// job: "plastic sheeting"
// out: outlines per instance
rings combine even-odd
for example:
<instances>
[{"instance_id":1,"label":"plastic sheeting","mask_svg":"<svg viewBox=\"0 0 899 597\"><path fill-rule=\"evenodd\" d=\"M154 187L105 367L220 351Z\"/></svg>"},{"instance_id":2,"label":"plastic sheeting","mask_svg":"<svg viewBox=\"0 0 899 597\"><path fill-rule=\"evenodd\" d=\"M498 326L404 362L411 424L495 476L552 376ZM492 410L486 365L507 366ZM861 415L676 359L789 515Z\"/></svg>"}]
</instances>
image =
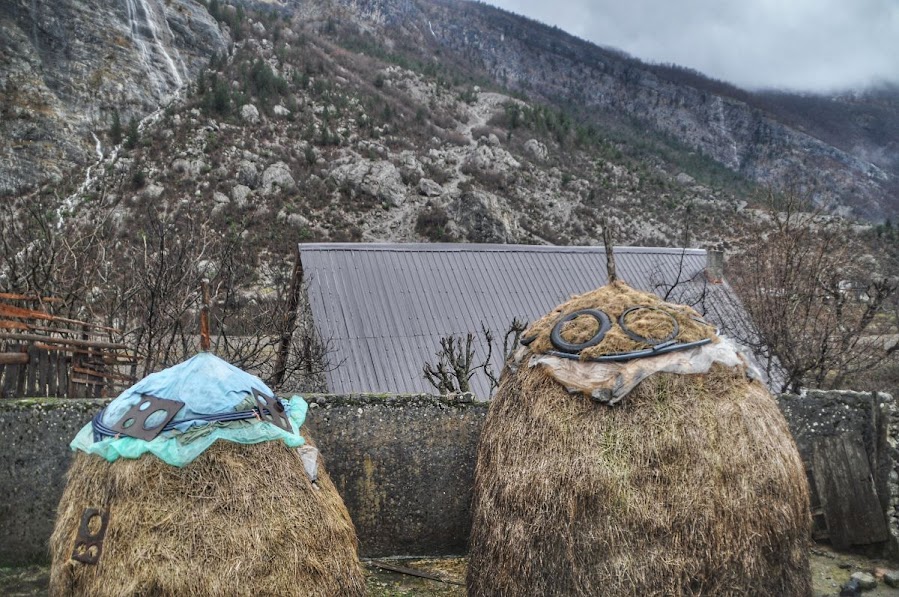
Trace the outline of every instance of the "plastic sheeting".
<instances>
[{"instance_id":1,"label":"plastic sheeting","mask_svg":"<svg viewBox=\"0 0 899 597\"><path fill-rule=\"evenodd\" d=\"M609 404L616 404L629 394L641 381L656 373L665 372L680 374L706 374L714 363L743 370L751 379L760 379L759 374L746 356L742 354L731 340L721 337L719 342L679 351L622 362L595 362L572 360L544 354L532 355L526 364L531 367L542 366L571 393L583 393L597 401Z\"/></svg>"},{"instance_id":2,"label":"plastic sheeting","mask_svg":"<svg viewBox=\"0 0 899 597\"><path fill-rule=\"evenodd\" d=\"M94 442L94 431L91 422L82 428L70 444L71 449L98 455L111 462L121 458L137 458L150 452L172 466L182 467L191 462L218 439L246 444L278 440L293 448L303 446L305 441L299 433L308 409L307 403L299 396L292 396L285 409L292 426L291 433L267 421L253 419L225 422L191 421L196 416L228 413L250 410L255 405L252 396L252 388L270 396L274 393L258 378L209 353L201 353L171 368L149 375L124 392L107 406L102 418L102 424L112 426L133 406L143 401L143 394L185 402L183 406L172 420L176 428L162 433L150 441L127 437L108 437Z\"/></svg>"}]
</instances>

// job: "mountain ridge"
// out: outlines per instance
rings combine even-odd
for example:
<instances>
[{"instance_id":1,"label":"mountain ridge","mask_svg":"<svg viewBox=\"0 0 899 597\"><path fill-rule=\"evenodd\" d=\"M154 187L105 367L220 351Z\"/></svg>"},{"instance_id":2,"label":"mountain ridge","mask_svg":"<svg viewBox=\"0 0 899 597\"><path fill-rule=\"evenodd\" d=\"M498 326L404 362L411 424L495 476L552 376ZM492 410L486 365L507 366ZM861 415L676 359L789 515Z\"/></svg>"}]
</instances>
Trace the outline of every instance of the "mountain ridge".
<instances>
[{"instance_id":1,"label":"mountain ridge","mask_svg":"<svg viewBox=\"0 0 899 597\"><path fill-rule=\"evenodd\" d=\"M671 84L673 70L682 78L691 71L647 64L618 51L612 51L553 28L484 4L459 0L339 0L343 7L395 36L394 43L412 47L434 43L478 63L498 83L533 96L604 112L596 124L608 123L623 114L635 118L658 133L667 134L759 184L784 189L791 187L820 203L844 208L838 211L875 220L895 216L898 164L896 156L874 162L863 155L879 153L876 144L867 143L853 152L830 144L814 135L819 131L799 131L774 118L787 112L780 103L772 102L777 112L762 112L767 102L770 111L773 94L754 94L694 73L692 85ZM887 110L881 120L889 120L889 127L874 128L899 131L899 110ZM712 88L727 95L709 95ZM304 2L291 2L291 6L301 7ZM796 95L780 94L795 100ZM891 146L880 153L890 153Z\"/></svg>"}]
</instances>

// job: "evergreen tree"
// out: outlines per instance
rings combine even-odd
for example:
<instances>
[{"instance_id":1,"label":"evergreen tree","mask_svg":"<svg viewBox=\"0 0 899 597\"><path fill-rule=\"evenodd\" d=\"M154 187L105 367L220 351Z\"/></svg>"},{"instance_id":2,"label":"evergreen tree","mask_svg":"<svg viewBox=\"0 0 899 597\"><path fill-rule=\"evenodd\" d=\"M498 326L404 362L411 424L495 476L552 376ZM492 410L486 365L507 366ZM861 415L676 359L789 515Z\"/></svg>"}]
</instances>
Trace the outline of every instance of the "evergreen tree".
<instances>
[{"instance_id":1,"label":"evergreen tree","mask_svg":"<svg viewBox=\"0 0 899 597\"><path fill-rule=\"evenodd\" d=\"M113 120L108 134L110 141L113 146L119 145L122 141L123 130L118 111L113 112Z\"/></svg>"},{"instance_id":2,"label":"evergreen tree","mask_svg":"<svg viewBox=\"0 0 899 597\"><path fill-rule=\"evenodd\" d=\"M137 146L139 139L138 121L137 121L136 117L132 116L129 121L126 141L125 142L125 149L132 150Z\"/></svg>"}]
</instances>

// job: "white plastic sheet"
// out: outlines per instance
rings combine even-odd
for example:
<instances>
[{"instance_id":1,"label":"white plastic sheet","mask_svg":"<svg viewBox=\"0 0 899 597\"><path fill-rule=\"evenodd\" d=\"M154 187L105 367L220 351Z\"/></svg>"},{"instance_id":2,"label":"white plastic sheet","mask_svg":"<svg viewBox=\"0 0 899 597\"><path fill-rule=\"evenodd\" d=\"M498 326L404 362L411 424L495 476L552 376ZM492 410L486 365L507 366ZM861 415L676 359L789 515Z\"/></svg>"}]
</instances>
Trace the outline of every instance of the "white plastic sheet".
<instances>
[{"instance_id":1,"label":"white plastic sheet","mask_svg":"<svg viewBox=\"0 0 899 597\"><path fill-rule=\"evenodd\" d=\"M707 373L714 363L743 370L753 380L761 377L749 360L730 339L721 336L720 341L689 349L621 362L587 362L543 354L532 355L526 364L531 367L542 366L571 393L582 393L600 402L612 405L616 404L629 394L641 381L656 373L697 374Z\"/></svg>"}]
</instances>

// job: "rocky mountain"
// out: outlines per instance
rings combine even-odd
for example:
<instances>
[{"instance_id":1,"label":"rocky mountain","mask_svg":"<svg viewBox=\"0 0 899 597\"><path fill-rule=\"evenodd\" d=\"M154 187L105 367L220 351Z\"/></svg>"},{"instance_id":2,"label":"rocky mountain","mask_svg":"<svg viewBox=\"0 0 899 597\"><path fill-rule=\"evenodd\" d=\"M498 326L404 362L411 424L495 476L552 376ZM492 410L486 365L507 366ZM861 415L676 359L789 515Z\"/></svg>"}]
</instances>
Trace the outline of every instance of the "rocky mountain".
<instances>
[{"instance_id":1,"label":"rocky mountain","mask_svg":"<svg viewBox=\"0 0 899 597\"><path fill-rule=\"evenodd\" d=\"M225 53L229 38L201 5L191 0L124 0L113 2L99 0L10 0L0 3L0 139L0 196L14 194L48 180L59 181L70 174L73 166L86 164L101 147L96 136L108 127L114 111L126 122L130 116L143 117L168 101L207 64L213 52Z\"/></svg>"},{"instance_id":2,"label":"rocky mountain","mask_svg":"<svg viewBox=\"0 0 899 597\"><path fill-rule=\"evenodd\" d=\"M205 5L193 0L122 0L111 5L97 0L32 1L16 0L0 5L0 134L11 141L0 149L0 195L15 195L47 180L62 180L73 164L83 168L106 143L98 133L109 128L113 114L145 116L187 87L213 55L224 55L244 10L277 15L281 22L291 21L296 34L321 39L346 52L406 68L429 79L439 71L456 82L463 79L487 89L566 115L562 127L580 126L649 168L663 164L666 171L700 180L712 176L725 192L745 194L747 186L793 190L839 212L873 220L896 217L899 200L899 90L889 89L832 97L747 92L681 68L642 63L615 50L599 47L552 28L483 4L461 0L233 0L233 5L214 0ZM249 39L260 35L244 22L241 35Z\"/></svg>"},{"instance_id":3,"label":"rocky mountain","mask_svg":"<svg viewBox=\"0 0 899 597\"><path fill-rule=\"evenodd\" d=\"M834 98L749 93L682 69L645 64L613 50L601 48L535 22L481 4L457 0L311 0L266 1L124 0L111 6L96 0L65 0L57 3L17 0L0 6L0 92L3 104L0 193L21 197L24 189L51 180L39 193L63 202L56 212L77 217L106 205L122 222L134 205L205 210L216 226L244 226L267 217L287 225L284 239L357 240L464 240L484 242L595 243L602 217L618 225L621 242L648 244L725 243L736 238L761 189L788 187L839 210L874 219L895 216L897 103L892 91ZM121 146L112 123L148 115Z\"/></svg>"},{"instance_id":4,"label":"rocky mountain","mask_svg":"<svg viewBox=\"0 0 899 597\"><path fill-rule=\"evenodd\" d=\"M818 202L857 216L875 219L894 217L899 209L899 148L896 143L899 126L899 91L892 89L831 98L772 93L752 94L684 69L645 64L616 51L599 47L555 29L480 3L458 0L341 0L343 22L353 22L364 40L425 58L452 59L484 73L494 82L529 97L565 107L584 120L633 138L648 135L660 143L671 142L702 154L756 183L777 188L792 188ZM310 3L294 0L286 5L307 11Z\"/></svg>"},{"instance_id":5,"label":"rocky mountain","mask_svg":"<svg viewBox=\"0 0 899 597\"><path fill-rule=\"evenodd\" d=\"M466 241L504 243L597 243L603 217L617 228L620 241L649 245L695 243L701 228L703 243L725 243L738 234L748 201L736 193L742 181L706 157L690 156L691 169L605 136L600 129L580 123L569 111L516 96L453 58L445 64L387 50L390 44L363 46L371 39L341 7L310 3L289 12L247 9L244 17L226 5L211 3L208 8L235 39L228 52L216 55L167 107L142 123L131 139L114 148L108 124L96 127L101 157L90 168L86 182L80 176L46 187L40 194L66 198L56 212L72 225L106 221L120 234L132 233L146 223L147 213L165 213L174 218L201 215L213 229L239 234L249 256L268 259L290 254L296 240Z\"/></svg>"}]
</instances>

